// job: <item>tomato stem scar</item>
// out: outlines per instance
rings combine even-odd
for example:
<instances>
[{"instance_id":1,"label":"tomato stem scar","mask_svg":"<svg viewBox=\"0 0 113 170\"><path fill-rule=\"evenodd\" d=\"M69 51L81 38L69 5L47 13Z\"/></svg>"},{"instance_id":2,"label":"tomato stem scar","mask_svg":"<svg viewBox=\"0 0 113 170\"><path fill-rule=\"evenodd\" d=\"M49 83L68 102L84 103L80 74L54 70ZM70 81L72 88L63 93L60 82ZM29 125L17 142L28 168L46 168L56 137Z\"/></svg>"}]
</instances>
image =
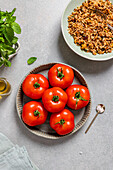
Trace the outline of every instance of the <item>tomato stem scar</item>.
<instances>
[{"instance_id":1,"label":"tomato stem scar","mask_svg":"<svg viewBox=\"0 0 113 170\"><path fill-rule=\"evenodd\" d=\"M63 120L62 118L59 122L55 123L55 125L58 124L63 125L65 122L64 118Z\"/></svg>"},{"instance_id":2,"label":"tomato stem scar","mask_svg":"<svg viewBox=\"0 0 113 170\"><path fill-rule=\"evenodd\" d=\"M61 80L64 76L62 67L60 72L57 67L57 72L59 73L57 75Z\"/></svg>"},{"instance_id":3,"label":"tomato stem scar","mask_svg":"<svg viewBox=\"0 0 113 170\"><path fill-rule=\"evenodd\" d=\"M77 105L79 100L86 101L88 101L82 97L81 98L80 92L81 91L77 92L76 91L75 98L77 99L76 102L76 107L77 109Z\"/></svg>"},{"instance_id":4,"label":"tomato stem scar","mask_svg":"<svg viewBox=\"0 0 113 170\"><path fill-rule=\"evenodd\" d=\"M35 81L34 86L36 88L40 87L40 85L37 81L36 83Z\"/></svg>"},{"instance_id":5,"label":"tomato stem scar","mask_svg":"<svg viewBox=\"0 0 113 170\"><path fill-rule=\"evenodd\" d=\"M36 116L40 117L40 112L37 110L34 111L34 116Z\"/></svg>"},{"instance_id":6,"label":"tomato stem scar","mask_svg":"<svg viewBox=\"0 0 113 170\"><path fill-rule=\"evenodd\" d=\"M57 96L53 96L52 101L56 102L59 101L59 96L55 95Z\"/></svg>"}]
</instances>

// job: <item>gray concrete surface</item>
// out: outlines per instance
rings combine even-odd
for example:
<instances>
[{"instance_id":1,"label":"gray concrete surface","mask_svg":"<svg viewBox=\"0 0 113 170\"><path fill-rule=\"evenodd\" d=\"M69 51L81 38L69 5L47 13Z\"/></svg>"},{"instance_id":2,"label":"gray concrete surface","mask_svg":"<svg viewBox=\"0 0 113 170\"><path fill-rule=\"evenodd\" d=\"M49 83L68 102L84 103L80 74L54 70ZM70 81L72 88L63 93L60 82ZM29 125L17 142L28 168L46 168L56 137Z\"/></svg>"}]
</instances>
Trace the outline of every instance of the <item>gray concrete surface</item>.
<instances>
[{"instance_id":1,"label":"gray concrete surface","mask_svg":"<svg viewBox=\"0 0 113 170\"><path fill-rule=\"evenodd\" d=\"M0 100L0 131L9 137L12 142L21 146L25 145L27 149L30 156L36 165L38 165L41 170L113 170L113 82L113 60L108 61L104 62L96 62L87 60L80 57L70 50L66 44L62 36L60 24L62 14L69 0L62 1L60 0L13 0L0 0L0 6L2 10L12 10L15 6L17 9L16 14L17 18L17 22L21 25L22 33L19 37L19 41L21 45L21 49L16 57L12 59L12 64L11 68L0 68L0 76L6 77L11 82L12 86L12 91L11 95L4 100ZM23 76L33 68L42 64L56 61L63 62L73 66L79 70L85 77L89 85L90 90L92 98L92 109L91 114L88 120L84 126L75 134L71 136L64 139L58 140L47 140L43 138L35 136L28 131L22 124L19 119L17 115L15 104L15 100L18 86ZM87 134L84 133L87 127L95 114L95 108L98 103L104 103L106 107L106 113L98 116L95 122ZM30 56L37 56L37 61L32 65L28 66L26 62Z\"/></svg>"}]
</instances>

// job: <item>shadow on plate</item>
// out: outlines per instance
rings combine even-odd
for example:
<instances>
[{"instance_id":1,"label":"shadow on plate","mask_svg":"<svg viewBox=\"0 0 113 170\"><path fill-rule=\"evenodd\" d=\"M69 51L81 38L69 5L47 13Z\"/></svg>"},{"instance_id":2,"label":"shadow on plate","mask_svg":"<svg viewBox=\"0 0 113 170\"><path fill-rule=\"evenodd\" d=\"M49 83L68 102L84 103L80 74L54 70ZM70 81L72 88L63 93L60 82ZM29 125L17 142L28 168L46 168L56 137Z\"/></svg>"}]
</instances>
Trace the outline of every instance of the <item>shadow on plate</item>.
<instances>
[{"instance_id":1,"label":"shadow on plate","mask_svg":"<svg viewBox=\"0 0 113 170\"><path fill-rule=\"evenodd\" d=\"M18 128L21 132L22 135L20 135L26 138L37 144L49 146L48 147L59 145L61 145L67 142L72 140L74 138L75 143L76 141L77 138L76 138L78 134L80 134L85 135L80 132L80 130L81 132L83 127L78 130L77 132L72 135L67 136L64 138L59 138L58 140L54 140L48 139L38 136L37 136L29 131L25 127L21 122L19 119L18 115L16 114L15 113L14 116L15 118L17 123L16 123L18 127ZM16 112L16 103L15 106L15 111L14 113Z\"/></svg>"},{"instance_id":2,"label":"shadow on plate","mask_svg":"<svg viewBox=\"0 0 113 170\"><path fill-rule=\"evenodd\" d=\"M53 140L45 138L38 136L37 136L29 131L25 127L21 122L17 114L14 114L15 120L16 122L16 126L17 124L18 128L21 132L21 136L25 137L24 136L29 140L30 140L35 143L37 144L44 145L48 146L49 147L57 145L62 145L64 143L68 142L69 139L70 141L74 138L75 143L76 141L76 137L79 133L80 135L83 127L81 128L75 133L71 135L67 136L63 138L59 138L58 140ZM17 112L16 107L16 102L15 105L15 112L13 113L16 113Z\"/></svg>"},{"instance_id":3,"label":"shadow on plate","mask_svg":"<svg viewBox=\"0 0 113 170\"><path fill-rule=\"evenodd\" d=\"M61 55L66 62L67 63L70 65L71 65L77 69L82 72L91 74L94 73L99 73L103 72L111 67L113 63L113 59L112 59L105 61L94 61L86 59L82 57L81 57L75 53L69 48L64 39L61 32L60 33L58 41L58 47L59 51L61 54ZM86 54L87 56L87 53Z\"/></svg>"}]
</instances>

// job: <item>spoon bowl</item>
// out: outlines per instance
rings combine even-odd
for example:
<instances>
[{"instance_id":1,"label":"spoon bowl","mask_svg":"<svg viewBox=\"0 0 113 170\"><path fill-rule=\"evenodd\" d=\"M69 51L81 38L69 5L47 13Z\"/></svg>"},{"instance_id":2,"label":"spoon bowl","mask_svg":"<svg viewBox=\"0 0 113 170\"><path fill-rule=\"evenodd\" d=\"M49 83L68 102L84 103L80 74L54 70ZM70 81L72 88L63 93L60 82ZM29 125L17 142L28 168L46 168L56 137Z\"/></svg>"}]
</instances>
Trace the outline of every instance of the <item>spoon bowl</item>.
<instances>
[{"instance_id":1,"label":"spoon bowl","mask_svg":"<svg viewBox=\"0 0 113 170\"><path fill-rule=\"evenodd\" d=\"M104 113L105 109L105 106L102 104L98 104L96 108L96 111L100 113L98 114L100 114Z\"/></svg>"},{"instance_id":2,"label":"spoon bowl","mask_svg":"<svg viewBox=\"0 0 113 170\"><path fill-rule=\"evenodd\" d=\"M105 109L105 106L102 104L98 104L96 107L96 112L97 112L95 116L89 125L85 132L85 134L86 134L91 126L98 115L99 114L100 114L104 113Z\"/></svg>"}]
</instances>

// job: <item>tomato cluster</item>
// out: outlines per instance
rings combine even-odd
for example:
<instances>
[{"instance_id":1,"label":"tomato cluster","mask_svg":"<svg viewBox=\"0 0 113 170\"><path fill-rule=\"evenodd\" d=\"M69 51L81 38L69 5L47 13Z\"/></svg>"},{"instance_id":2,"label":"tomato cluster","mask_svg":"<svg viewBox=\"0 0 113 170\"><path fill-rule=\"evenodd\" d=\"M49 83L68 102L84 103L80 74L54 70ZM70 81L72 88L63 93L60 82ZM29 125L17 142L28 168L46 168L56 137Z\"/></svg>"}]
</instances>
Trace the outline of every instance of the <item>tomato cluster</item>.
<instances>
[{"instance_id":1,"label":"tomato cluster","mask_svg":"<svg viewBox=\"0 0 113 170\"><path fill-rule=\"evenodd\" d=\"M74 77L74 73L72 69L69 66L61 64L55 64L48 72L48 79L41 74L31 74L26 77L22 84L22 87L24 94L32 99L42 99L42 104L41 102L33 101L26 103L23 107L22 116L23 122L30 126L34 126L42 124L46 121L48 113L49 112L51 113L50 122L50 126L60 135L64 135L69 133L73 130L75 126L74 121L74 116L72 112L67 109L65 109L66 103L69 108L76 110L80 109L84 107L89 103L90 95L89 90L84 86L75 84L71 85L73 83ZM53 87L49 88L49 83Z\"/></svg>"}]
</instances>

